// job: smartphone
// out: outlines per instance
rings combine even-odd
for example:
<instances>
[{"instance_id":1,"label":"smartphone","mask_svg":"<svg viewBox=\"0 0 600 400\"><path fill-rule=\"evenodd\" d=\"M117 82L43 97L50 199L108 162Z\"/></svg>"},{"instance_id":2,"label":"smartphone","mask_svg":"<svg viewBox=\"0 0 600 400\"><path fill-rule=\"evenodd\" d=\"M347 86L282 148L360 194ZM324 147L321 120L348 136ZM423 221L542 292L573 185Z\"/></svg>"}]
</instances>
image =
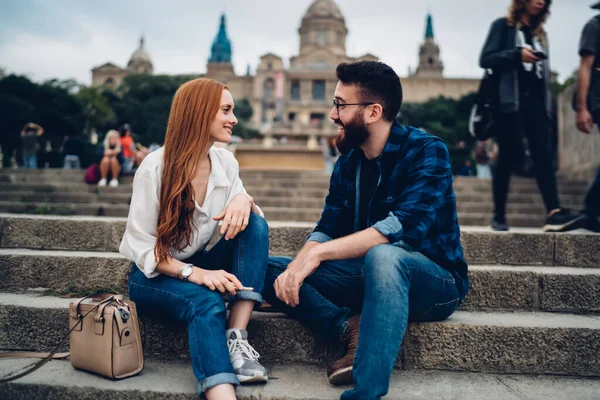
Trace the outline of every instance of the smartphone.
<instances>
[{"instance_id":1,"label":"smartphone","mask_svg":"<svg viewBox=\"0 0 600 400\"><path fill-rule=\"evenodd\" d=\"M546 53L539 51L532 51L532 54L539 58L543 60L547 59L547 57Z\"/></svg>"}]
</instances>

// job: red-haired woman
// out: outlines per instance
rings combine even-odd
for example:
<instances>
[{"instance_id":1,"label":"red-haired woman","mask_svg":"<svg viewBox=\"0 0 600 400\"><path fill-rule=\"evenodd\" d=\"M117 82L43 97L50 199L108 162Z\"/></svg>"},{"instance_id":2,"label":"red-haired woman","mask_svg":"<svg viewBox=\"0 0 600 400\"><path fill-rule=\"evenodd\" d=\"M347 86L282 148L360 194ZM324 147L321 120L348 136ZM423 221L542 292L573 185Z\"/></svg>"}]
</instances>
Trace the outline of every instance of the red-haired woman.
<instances>
[{"instance_id":1,"label":"red-haired woman","mask_svg":"<svg viewBox=\"0 0 600 400\"><path fill-rule=\"evenodd\" d=\"M238 163L229 151L213 147L214 142L230 142L233 126L237 124L232 95L223 84L207 79L195 79L181 86L174 96L168 123L164 147L148 155L135 173L132 198L126 230L119 251L134 263L129 280L129 294L141 311L170 317L187 323L193 370L198 380L198 392L210 399L235 399L235 386L242 382L267 382L267 372L257 360L259 355L249 343L246 330L253 308L261 302L268 255L268 228L261 211L246 192L240 179ZM211 250L204 250L210 238L219 226L222 238ZM223 294L229 294L230 314L226 329L226 310Z\"/></svg>"}]
</instances>

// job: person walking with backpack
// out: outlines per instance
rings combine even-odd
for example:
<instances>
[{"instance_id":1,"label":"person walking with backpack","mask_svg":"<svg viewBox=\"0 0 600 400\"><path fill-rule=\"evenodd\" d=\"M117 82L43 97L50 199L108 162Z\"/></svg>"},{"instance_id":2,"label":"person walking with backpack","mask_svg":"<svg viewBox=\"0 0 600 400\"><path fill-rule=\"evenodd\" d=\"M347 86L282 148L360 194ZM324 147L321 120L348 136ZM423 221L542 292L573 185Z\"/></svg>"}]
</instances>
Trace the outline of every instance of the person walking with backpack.
<instances>
[{"instance_id":1,"label":"person walking with backpack","mask_svg":"<svg viewBox=\"0 0 600 400\"><path fill-rule=\"evenodd\" d=\"M497 75L498 89L497 111L498 115L497 138L499 149L493 181L494 215L491 224L492 229L506 232L509 228L506 219L506 205L511 173L523 166L525 159L525 150L523 139L526 137L535 168L536 179L546 207L547 213L544 231L565 231L578 220L569 210L560 207L556 178L552 165L549 147L551 104L550 81L550 68L548 58L548 39L543 27L544 23L550 12L551 0L512 0L507 17L496 19L492 24L480 56L480 67L491 70Z\"/></svg>"},{"instance_id":2,"label":"person walking with backpack","mask_svg":"<svg viewBox=\"0 0 600 400\"><path fill-rule=\"evenodd\" d=\"M595 126L600 120L600 57L596 57L600 52L600 14L589 20L584 27L580 37L579 49L580 63L577 81L577 92L575 100L575 105L577 113L576 120L577 129L583 133L590 134ZM595 179L586 196L584 209L578 222L573 228L585 228L595 232L600 232L600 166ZM600 10L600 1L592 5L591 8Z\"/></svg>"}]
</instances>

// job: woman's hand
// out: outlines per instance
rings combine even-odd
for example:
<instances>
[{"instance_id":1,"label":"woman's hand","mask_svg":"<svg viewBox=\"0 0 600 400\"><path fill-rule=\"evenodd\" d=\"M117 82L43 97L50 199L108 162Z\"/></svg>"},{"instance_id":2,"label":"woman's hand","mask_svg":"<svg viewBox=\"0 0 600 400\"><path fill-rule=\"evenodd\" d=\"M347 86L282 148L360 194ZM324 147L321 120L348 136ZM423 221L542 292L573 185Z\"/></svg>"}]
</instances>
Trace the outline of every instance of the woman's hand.
<instances>
[{"instance_id":1,"label":"woman's hand","mask_svg":"<svg viewBox=\"0 0 600 400\"><path fill-rule=\"evenodd\" d=\"M207 270L196 267L193 267L193 273L189 276L188 281L204 286L214 291L217 290L224 294L229 293L235 295L238 290L247 290L251 288L245 288L239 280L234 275L223 270Z\"/></svg>"},{"instance_id":2,"label":"woman's hand","mask_svg":"<svg viewBox=\"0 0 600 400\"><path fill-rule=\"evenodd\" d=\"M528 63L533 63L537 62L542 61L540 58L534 55L533 51L527 48L522 48L521 51L521 58L523 62Z\"/></svg>"},{"instance_id":3,"label":"woman's hand","mask_svg":"<svg viewBox=\"0 0 600 400\"><path fill-rule=\"evenodd\" d=\"M222 235L226 233L225 238L227 240L235 238L238 233L246 229L248 225L251 208L251 201L249 196L243 193L238 193L232 200L223 211L221 214L213 219L218 221L222 220L220 231Z\"/></svg>"}]
</instances>

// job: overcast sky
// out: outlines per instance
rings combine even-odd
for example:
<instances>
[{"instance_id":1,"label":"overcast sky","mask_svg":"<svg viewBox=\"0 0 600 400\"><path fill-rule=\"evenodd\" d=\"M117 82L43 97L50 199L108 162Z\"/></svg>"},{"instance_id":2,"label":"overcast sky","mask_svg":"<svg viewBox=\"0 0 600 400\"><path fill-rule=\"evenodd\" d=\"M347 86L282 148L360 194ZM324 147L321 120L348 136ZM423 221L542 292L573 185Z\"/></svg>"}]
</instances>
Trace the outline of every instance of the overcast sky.
<instances>
[{"instance_id":1,"label":"overcast sky","mask_svg":"<svg viewBox=\"0 0 600 400\"><path fill-rule=\"evenodd\" d=\"M37 81L55 77L61 79L74 78L85 85L91 82L91 68L110 61L124 67L137 46L140 34L145 33L146 47L153 61L155 73L204 73L212 42L217 32L220 14L226 11L229 36L233 47L233 63L238 74L244 74L248 63L253 72L261 55L272 52L284 58L287 66L289 57L298 53L299 45L298 31L302 17L313 0L107 0L99 1L77 0L0 0L0 66L9 72L24 74ZM481 72L476 63L491 20L505 14L511 0L337 0L348 26L347 51L351 57L371 52L393 67L401 77L407 76L409 66L416 69L418 47L423 40L426 14L429 10L433 16L435 38L440 47L446 77L480 77ZM559 72L561 82L577 68L577 45L582 26L596 14L588 7L594 0L555 0L547 27L549 35L552 68Z\"/></svg>"}]
</instances>

